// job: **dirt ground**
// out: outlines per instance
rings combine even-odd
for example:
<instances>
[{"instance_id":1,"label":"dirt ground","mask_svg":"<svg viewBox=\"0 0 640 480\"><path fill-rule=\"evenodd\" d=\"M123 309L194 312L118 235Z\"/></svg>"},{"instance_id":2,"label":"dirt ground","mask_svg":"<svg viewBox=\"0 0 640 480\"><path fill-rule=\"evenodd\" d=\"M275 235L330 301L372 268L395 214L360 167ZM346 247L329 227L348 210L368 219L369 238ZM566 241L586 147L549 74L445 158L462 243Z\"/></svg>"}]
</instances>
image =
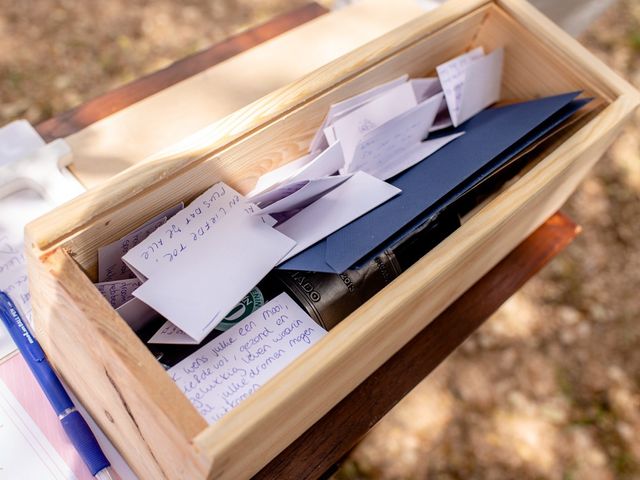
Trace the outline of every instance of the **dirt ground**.
<instances>
[{"instance_id":1,"label":"dirt ground","mask_svg":"<svg viewBox=\"0 0 640 480\"><path fill-rule=\"evenodd\" d=\"M640 117L639 114L567 204L565 211L585 229L575 243L515 296L434 373L388 415L354 451L336 476L339 480L372 479L640 479L640 261ZM305 0L229 1L112 0L108 2L68 0L0 0L0 124L22 117L37 122L121 84L162 67L246 27L302 4ZM640 88L640 0L621 0L580 39L608 64Z\"/></svg>"}]
</instances>

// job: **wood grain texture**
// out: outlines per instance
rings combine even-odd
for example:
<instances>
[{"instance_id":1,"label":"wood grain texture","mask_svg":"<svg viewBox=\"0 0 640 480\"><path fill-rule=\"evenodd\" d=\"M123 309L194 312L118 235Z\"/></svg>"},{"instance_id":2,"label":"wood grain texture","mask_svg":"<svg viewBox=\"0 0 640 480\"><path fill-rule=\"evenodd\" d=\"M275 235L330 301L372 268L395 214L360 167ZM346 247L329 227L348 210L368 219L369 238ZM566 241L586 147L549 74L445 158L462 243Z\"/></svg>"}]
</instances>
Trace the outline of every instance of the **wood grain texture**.
<instances>
[{"instance_id":1,"label":"wood grain texture","mask_svg":"<svg viewBox=\"0 0 640 480\"><path fill-rule=\"evenodd\" d=\"M32 276L33 292L38 297L36 319L43 335L54 337L51 357L63 372L75 368L61 347L74 351L73 337L62 336L48 318L63 318L73 302L78 336L83 312L88 332L96 332L97 353L85 357L97 371L112 360L127 373L112 379L118 390L133 385L134 406L146 402L159 419L126 403L117 406L116 411L126 411L144 434L154 453L167 453L163 441L180 446L173 462L180 466L188 456L187 465L208 465L208 478L239 479L255 474L383 364L538 227L559 208L618 133L639 103L636 92L626 90L610 71L592 77L587 56L565 68L555 68L567 47L565 37L554 38L544 55L531 55L537 63L506 70L505 92L523 92L536 97L537 78L530 72L542 67L545 75L557 76L554 85L574 85L593 93L604 92L603 110L559 135L561 141L541 154L537 163L496 197L483 204L457 231L335 328L327 336L220 421L195 434L186 445L183 437L199 430L194 411L177 387L144 381L142 365L154 361L143 345L119 334L128 327L112 312L104 318L106 303L95 305L97 294L80 268L91 274L97 247L178 200L188 200L219 179L246 190L260 173L292 159L302 151L330 103L407 72L414 75L428 73L442 60L465 50L481 37L502 39L518 48L521 41L537 52L541 37L555 34L524 17L513 23L495 3L471 0L452 0L436 11L403 27L220 121L204 142L189 146L193 149L140 167L135 176L119 177L27 227L27 238L31 261L47 265L63 245L65 265L48 284ZM98 391L85 393L87 404L103 406ZM180 479L182 474L163 465L163 470ZM135 460L145 468L150 456ZM194 478L200 478L198 469L193 467ZM179 434L162 437L173 429ZM522 0L510 0L510 5L517 5ZM183 405L176 413L173 404ZM149 442L149 433L158 434Z\"/></svg>"},{"instance_id":2,"label":"wood grain texture","mask_svg":"<svg viewBox=\"0 0 640 480\"><path fill-rule=\"evenodd\" d=\"M280 479L302 480L319 478L354 447L364 434L443 361L473 332L512 295L549 262L572 242L580 228L563 214L557 213L549 219L433 321L315 424L288 447L255 476L255 480Z\"/></svg>"},{"instance_id":3,"label":"wood grain texture","mask_svg":"<svg viewBox=\"0 0 640 480\"><path fill-rule=\"evenodd\" d=\"M79 106L45 121L36 126L38 133L48 142L74 134L96 122L150 96L204 71L226 60L328 12L328 10L316 3L311 3L302 7L274 18L261 25L231 37L200 52L179 60L167 67L140 78L128 84L110 91Z\"/></svg>"},{"instance_id":4,"label":"wood grain texture","mask_svg":"<svg viewBox=\"0 0 640 480\"><path fill-rule=\"evenodd\" d=\"M186 397L176 395L174 383L144 345L64 251L56 250L41 261L29 261L29 280L37 335L54 366L97 423L140 477L147 479L181 479L204 478L209 467L208 462L193 451L189 440L206 427L206 422L193 408Z\"/></svg>"},{"instance_id":5,"label":"wood grain texture","mask_svg":"<svg viewBox=\"0 0 640 480\"><path fill-rule=\"evenodd\" d=\"M420 7L412 0L365 0L328 15L324 15L242 53L142 100L130 107L109 116L66 138L74 154L74 161L70 169L85 186L92 187L133 165L172 146L179 141L258 99L304 76L356 48L390 31L422 13Z\"/></svg>"}]
</instances>

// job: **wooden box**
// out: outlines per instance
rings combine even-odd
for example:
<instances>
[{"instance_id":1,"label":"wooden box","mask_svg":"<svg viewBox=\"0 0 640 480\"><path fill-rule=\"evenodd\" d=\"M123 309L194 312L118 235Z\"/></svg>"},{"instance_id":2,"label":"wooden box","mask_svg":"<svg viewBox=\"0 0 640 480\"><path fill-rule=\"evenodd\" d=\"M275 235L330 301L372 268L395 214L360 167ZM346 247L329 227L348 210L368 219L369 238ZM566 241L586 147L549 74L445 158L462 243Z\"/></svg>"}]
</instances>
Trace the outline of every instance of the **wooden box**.
<instances>
[{"instance_id":1,"label":"wooden box","mask_svg":"<svg viewBox=\"0 0 640 480\"><path fill-rule=\"evenodd\" d=\"M244 478L251 476L311 425L433 319L564 203L568 196L617 135L640 101L636 91L523 0L454 0L219 121L182 150L135 167L27 226L29 269L37 334L56 368L142 479ZM329 105L405 73L415 77L433 73L435 66L480 44L488 50L505 46L504 100L523 100L580 89L598 100L600 107L561 133L560 139L541 151L532 167L466 218L462 227L395 281L342 322L320 342L218 423L209 427L138 338L91 284L96 277L97 247L111 242L179 200L188 201L220 179L242 192L250 190L259 175L303 154Z\"/></svg>"}]
</instances>

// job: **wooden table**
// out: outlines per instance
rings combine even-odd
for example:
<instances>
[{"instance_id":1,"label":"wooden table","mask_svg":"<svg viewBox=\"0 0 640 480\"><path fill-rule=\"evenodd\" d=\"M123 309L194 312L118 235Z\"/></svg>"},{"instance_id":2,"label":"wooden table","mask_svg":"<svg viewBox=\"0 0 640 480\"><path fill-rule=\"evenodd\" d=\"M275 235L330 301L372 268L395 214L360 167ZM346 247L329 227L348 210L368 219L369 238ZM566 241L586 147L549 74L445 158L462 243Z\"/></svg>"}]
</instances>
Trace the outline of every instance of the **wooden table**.
<instances>
[{"instance_id":1,"label":"wooden table","mask_svg":"<svg viewBox=\"0 0 640 480\"><path fill-rule=\"evenodd\" d=\"M563 214L557 213L546 222L356 389L255 476L262 479L310 479L325 476L353 448L363 435L464 341L474 331L528 280L572 242L580 228ZM126 85L39 124L36 129L48 141L72 134L107 116L294 27L326 13L325 9L315 3L276 18L258 27L230 38L204 51L179 61L167 68Z\"/></svg>"}]
</instances>

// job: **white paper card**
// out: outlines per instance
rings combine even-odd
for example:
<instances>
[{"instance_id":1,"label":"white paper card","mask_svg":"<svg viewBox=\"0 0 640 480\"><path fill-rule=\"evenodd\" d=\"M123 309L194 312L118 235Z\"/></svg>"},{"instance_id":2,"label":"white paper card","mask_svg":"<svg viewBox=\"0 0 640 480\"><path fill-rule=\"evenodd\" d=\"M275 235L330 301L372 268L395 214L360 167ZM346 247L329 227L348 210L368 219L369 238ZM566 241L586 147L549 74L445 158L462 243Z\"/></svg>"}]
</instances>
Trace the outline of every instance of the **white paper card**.
<instances>
[{"instance_id":1,"label":"white paper card","mask_svg":"<svg viewBox=\"0 0 640 480\"><path fill-rule=\"evenodd\" d=\"M27 120L16 120L0 128L0 165L7 164L21 159L32 154L45 145L44 141L37 132Z\"/></svg>"},{"instance_id":2,"label":"white paper card","mask_svg":"<svg viewBox=\"0 0 640 480\"><path fill-rule=\"evenodd\" d=\"M404 83L384 93L370 102L339 119L332 125L337 140L341 141L346 166L348 166L356 146L366 133L376 128L384 123L416 106L417 102L412 86L408 83Z\"/></svg>"},{"instance_id":3,"label":"white paper card","mask_svg":"<svg viewBox=\"0 0 640 480\"><path fill-rule=\"evenodd\" d=\"M166 210L157 215L136 229L117 241L98 249L98 278L99 282L105 282L123 279L132 278L132 271L121 259L129 250L137 245L177 213L185 207L182 202L177 205Z\"/></svg>"},{"instance_id":4,"label":"white paper card","mask_svg":"<svg viewBox=\"0 0 640 480\"><path fill-rule=\"evenodd\" d=\"M283 293L170 369L168 373L205 419L210 423L216 422L277 374L324 336L326 332L307 315L286 293Z\"/></svg>"},{"instance_id":5,"label":"white paper card","mask_svg":"<svg viewBox=\"0 0 640 480\"><path fill-rule=\"evenodd\" d=\"M377 86L371 89L332 105L331 106L327 115L321 126L317 130L315 135L311 142L309 152L324 150L328 145L324 139L324 129L345 113L365 104L385 92L407 81L409 75L405 75L386 83Z\"/></svg>"},{"instance_id":6,"label":"white paper card","mask_svg":"<svg viewBox=\"0 0 640 480\"><path fill-rule=\"evenodd\" d=\"M23 241L23 230L26 223L36 218L50 209L51 205L42 198L35 190L22 190L4 198L0 198L0 251L0 289L7 293L21 311L27 321L31 323L32 314ZM0 360L15 350L15 346L4 326L0 321Z\"/></svg>"},{"instance_id":7,"label":"white paper card","mask_svg":"<svg viewBox=\"0 0 640 480\"><path fill-rule=\"evenodd\" d=\"M140 300L134 297L129 300L122 305L116 308L116 311L134 331L138 331L145 327L149 322L158 316L157 312L144 303Z\"/></svg>"},{"instance_id":8,"label":"white paper card","mask_svg":"<svg viewBox=\"0 0 640 480\"><path fill-rule=\"evenodd\" d=\"M339 171L344 165L344 157L341 143L337 141L315 157L312 161L295 172L286 180L289 182L294 182L298 181L311 180L331 175Z\"/></svg>"},{"instance_id":9,"label":"white paper card","mask_svg":"<svg viewBox=\"0 0 640 480\"><path fill-rule=\"evenodd\" d=\"M458 126L486 107L499 100L503 58L503 48L497 49L490 54L485 56L482 46L455 58L437 67L437 71L445 96L453 126Z\"/></svg>"},{"instance_id":10,"label":"white paper card","mask_svg":"<svg viewBox=\"0 0 640 480\"><path fill-rule=\"evenodd\" d=\"M147 342L150 344L163 344L186 345L192 345L200 343L195 340L178 327L173 324L169 321L166 321L161 327Z\"/></svg>"},{"instance_id":11,"label":"white paper card","mask_svg":"<svg viewBox=\"0 0 640 480\"><path fill-rule=\"evenodd\" d=\"M139 279L127 279L96 283L95 286L110 304L114 309L119 307L128 301L133 298L132 292L139 287L142 283Z\"/></svg>"},{"instance_id":12,"label":"white paper card","mask_svg":"<svg viewBox=\"0 0 640 480\"><path fill-rule=\"evenodd\" d=\"M297 159L285 164L278 168L270 171L259 177L253 190L247 194L247 198L250 198L263 192L284 181L294 173L309 163L315 156L308 154Z\"/></svg>"},{"instance_id":13,"label":"white paper card","mask_svg":"<svg viewBox=\"0 0 640 480\"><path fill-rule=\"evenodd\" d=\"M430 77L428 78L416 78L409 81L411 84L418 103L422 103L422 102L443 91L439 80L437 77Z\"/></svg>"},{"instance_id":14,"label":"white paper card","mask_svg":"<svg viewBox=\"0 0 640 480\"><path fill-rule=\"evenodd\" d=\"M458 124L462 123L500 99L500 94L504 52L503 48L499 48L487 55L470 63L466 71L466 80L463 85L462 90L460 110L458 116Z\"/></svg>"},{"instance_id":15,"label":"white paper card","mask_svg":"<svg viewBox=\"0 0 640 480\"><path fill-rule=\"evenodd\" d=\"M450 115L454 125L458 127L459 123L457 120L462 98L462 88L466 80L466 70L471 62L484 56L484 50L481 46L464 54L454 58L438 66L436 69L447 103Z\"/></svg>"},{"instance_id":16,"label":"white paper card","mask_svg":"<svg viewBox=\"0 0 640 480\"><path fill-rule=\"evenodd\" d=\"M284 261L292 257L381 204L400 193L400 189L363 172L356 172L352 177L339 186L286 221L275 228L298 243L281 261Z\"/></svg>"},{"instance_id":17,"label":"white paper card","mask_svg":"<svg viewBox=\"0 0 640 480\"><path fill-rule=\"evenodd\" d=\"M308 181L300 188L290 194L272 202L265 202L265 207L260 206L261 209L260 214L270 214L295 210L304 208L346 181L352 175L336 175Z\"/></svg>"},{"instance_id":18,"label":"white paper card","mask_svg":"<svg viewBox=\"0 0 640 480\"><path fill-rule=\"evenodd\" d=\"M200 221L179 226L184 234L180 240L182 246L168 253L174 258L161 258L156 269L147 281L134 292L134 296L153 308L197 341L201 341L250 290L295 246L295 242L263 222L260 217L246 215L241 208L228 210L226 215L214 224L206 216L199 217ZM203 222L209 222L210 227L205 229Z\"/></svg>"},{"instance_id":19,"label":"white paper card","mask_svg":"<svg viewBox=\"0 0 640 480\"><path fill-rule=\"evenodd\" d=\"M360 170L384 180L396 173L399 165L410 151L418 148L422 140L426 138L432 125L443 98L443 94L439 93L410 110L369 132L356 147L352 162L349 167L350 173Z\"/></svg>"},{"instance_id":20,"label":"white paper card","mask_svg":"<svg viewBox=\"0 0 640 480\"><path fill-rule=\"evenodd\" d=\"M152 278L155 272L163 271L166 266L176 261L186 251L200 239L217 230L227 217L235 215L237 210L244 211L246 215L251 215L254 210L249 206L241 195L223 182L219 182L214 185L171 218L163 227L158 229L137 245L129 250L122 258L125 263L139 272L146 278Z\"/></svg>"}]
</instances>

